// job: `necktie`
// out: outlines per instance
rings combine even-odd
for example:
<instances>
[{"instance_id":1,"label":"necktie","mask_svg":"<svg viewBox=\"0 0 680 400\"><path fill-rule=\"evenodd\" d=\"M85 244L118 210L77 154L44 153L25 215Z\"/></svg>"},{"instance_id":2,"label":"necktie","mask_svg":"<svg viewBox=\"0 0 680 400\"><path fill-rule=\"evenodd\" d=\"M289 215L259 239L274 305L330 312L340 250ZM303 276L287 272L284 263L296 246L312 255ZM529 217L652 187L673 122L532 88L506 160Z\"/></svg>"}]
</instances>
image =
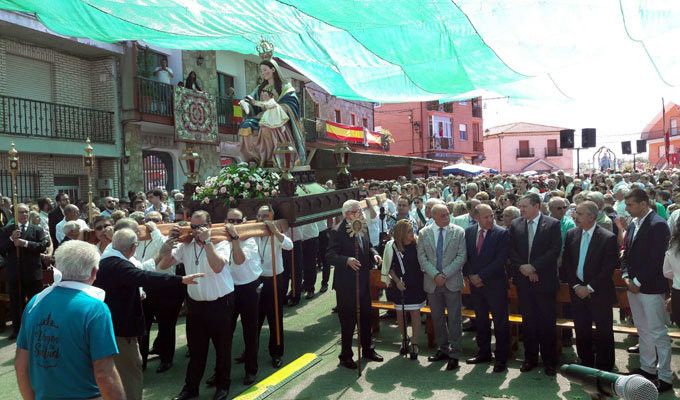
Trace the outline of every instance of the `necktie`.
<instances>
[{"instance_id":1,"label":"necktie","mask_svg":"<svg viewBox=\"0 0 680 400\"><path fill-rule=\"evenodd\" d=\"M533 228L534 222L533 220L529 220L527 223L528 237L528 247L529 252L528 253L530 258L535 232Z\"/></svg>"},{"instance_id":2,"label":"necktie","mask_svg":"<svg viewBox=\"0 0 680 400\"><path fill-rule=\"evenodd\" d=\"M443 260L444 238L444 228L439 228L439 233L436 250L436 267L439 272L443 272Z\"/></svg>"},{"instance_id":3,"label":"necktie","mask_svg":"<svg viewBox=\"0 0 680 400\"><path fill-rule=\"evenodd\" d=\"M476 246L477 254L480 254L484 242L485 236L485 231L480 229L480 231Z\"/></svg>"},{"instance_id":4,"label":"necktie","mask_svg":"<svg viewBox=\"0 0 680 400\"><path fill-rule=\"evenodd\" d=\"M582 281L584 281L584 265L585 261L590 240L590 234L585 230L582 235L579 254L579 259L577 269L577 277Z\"/></svg>"},{"instance_id":5,"label":"necktie","mask_svg":"<svg viewBox=\"0 0 680 400\"><path fill-rule=\"evenodd\" d=\"M22 238L23 237L26 229L26 225L25 224L21 224L20 230L20 234Z\"/></svg>"}]
</instances>

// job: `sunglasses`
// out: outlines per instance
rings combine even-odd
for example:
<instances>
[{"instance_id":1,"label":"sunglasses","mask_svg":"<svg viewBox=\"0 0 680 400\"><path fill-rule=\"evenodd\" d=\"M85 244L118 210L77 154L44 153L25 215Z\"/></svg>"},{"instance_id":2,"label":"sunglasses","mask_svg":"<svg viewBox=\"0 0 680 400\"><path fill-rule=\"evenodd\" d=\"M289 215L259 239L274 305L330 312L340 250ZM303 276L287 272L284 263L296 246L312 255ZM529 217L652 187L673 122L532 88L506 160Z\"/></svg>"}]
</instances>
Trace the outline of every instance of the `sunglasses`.
<instances>
[{"instance_id":1,"label":"sunglasses","mask_svg":"<svg viewBox=\"0 0 680 400\"><path fill-rule=\"evenodd\" d=\"M228 223L235 224L239 224L243 222L243 219L234 219L228 218L227 221Z\"/></svg>"},{"instance_id":2,"label":"sunglasses","mask_svg":"<svg viewBox=\"0 0 680 400\"><path fill-rule=\"evenodd\" d=\"M191 229L194 230L199 229L205 227L207 227L207 224L190 224Z\"/></svg>"},{"instance_id":3,"label":"sunglasses","mask_svg":"<svg viewBox=\"0 0 680 400\"><path fill-rule=\"evenodd\" d=\"M146 217L145 222L151 222L158 223L162 222L162 220L158 218L147 218Z\"/></svg>"},{"instance_id":4,"label":"sunglasses","mask_svg":"<svg viewBox=\"0 0 680 400\"><path fill-rule=\"evenodd\" d=\"M95 231L100 231L105 229L111 226L112 225L99 225L99 226L94 227Z\"/></svg>"}]
</instances>

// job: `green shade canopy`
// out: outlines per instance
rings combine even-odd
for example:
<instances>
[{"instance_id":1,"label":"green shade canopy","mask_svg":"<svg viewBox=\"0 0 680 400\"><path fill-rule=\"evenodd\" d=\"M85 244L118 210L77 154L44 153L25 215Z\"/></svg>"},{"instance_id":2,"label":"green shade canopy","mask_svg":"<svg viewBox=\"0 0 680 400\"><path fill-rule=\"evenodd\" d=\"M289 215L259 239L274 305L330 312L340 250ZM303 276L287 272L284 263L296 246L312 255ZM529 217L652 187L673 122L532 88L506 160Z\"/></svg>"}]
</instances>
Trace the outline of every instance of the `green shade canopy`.
<instances>
[{"instance_id":1,"label":"green shade canopy","mask_svg":"<svg viewBox=\"0 0 680 400\"><path fill-rule=\"evenodd\" d=\"M255 47L263 37L274 44L276 55L331 93L344 99L396 102L412 100L432 100L515 81L524 77L507 66L483 41L461 9L451 0L363 0L359 1L341 0L234 0L228 1L206 0L148 0L126 1L102 0L0 0L1 9L33 13L50 29L60 34L109 42L140 40L159 47L189 50L229 50L245 54L256 54Z\"/></svg>"}]
</instances>

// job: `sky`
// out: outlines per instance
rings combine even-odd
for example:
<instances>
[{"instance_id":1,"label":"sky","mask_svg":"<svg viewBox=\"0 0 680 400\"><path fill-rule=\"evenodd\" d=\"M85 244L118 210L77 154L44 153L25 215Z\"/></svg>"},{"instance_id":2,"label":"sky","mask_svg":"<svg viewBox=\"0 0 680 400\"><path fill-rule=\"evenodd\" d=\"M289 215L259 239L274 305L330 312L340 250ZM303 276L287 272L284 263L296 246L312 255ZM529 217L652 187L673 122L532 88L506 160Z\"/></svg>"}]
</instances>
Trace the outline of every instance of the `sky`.
<instances>
[{"instance_id":1,"label":"sky","mask_svg":"<svg viewBox=\"0 0 680 400\"><path fill-rule=\"evenodd\" d=\"M485 93L484 128L515 122L528 122L576 129L576 144L580 143L580 128L597 128L597 146L605 145L621 156L621 141L639 139L641 130L662 110L662 101L680 103L680 58L673 49L680 40L680 2L663 0L652 2L633 0L608 1L594 0L555 1L521 0L487 0L480 2L469 0L455 1L467 15L479 34L507 65L529 77L508 87L505 93ZM592 156L593 150L582 152L582 158Z\"/></svg>"}]
</instances>

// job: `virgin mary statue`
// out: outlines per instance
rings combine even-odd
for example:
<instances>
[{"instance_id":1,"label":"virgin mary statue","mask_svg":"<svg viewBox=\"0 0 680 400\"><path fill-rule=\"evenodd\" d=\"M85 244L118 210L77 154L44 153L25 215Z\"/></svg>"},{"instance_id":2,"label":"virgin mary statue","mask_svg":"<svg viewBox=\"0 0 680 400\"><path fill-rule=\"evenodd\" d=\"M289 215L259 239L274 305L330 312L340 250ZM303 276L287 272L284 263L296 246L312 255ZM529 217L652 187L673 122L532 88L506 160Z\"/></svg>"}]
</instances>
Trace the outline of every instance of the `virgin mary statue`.
<instances>
[{"instance_id":1,"label":"virgin mary statue","mask_svg":"<svg viewBox=\"0 0 680 400\"><path fill-rule=\"evenodd\" d=\"M248 162L253 161L264 167L273 165L273 154L276 147L282 144L290 144L297 151L297 164L304 164L306 156L305 151L305 137L301 119L300 104L294 88L291 83L283 79L280 67L274 59L266 59L259 63L260 76L262 81L255 90L240 103L246 115L239 128L239 150L244 161Z\"/></svg>"}]
</instances>

